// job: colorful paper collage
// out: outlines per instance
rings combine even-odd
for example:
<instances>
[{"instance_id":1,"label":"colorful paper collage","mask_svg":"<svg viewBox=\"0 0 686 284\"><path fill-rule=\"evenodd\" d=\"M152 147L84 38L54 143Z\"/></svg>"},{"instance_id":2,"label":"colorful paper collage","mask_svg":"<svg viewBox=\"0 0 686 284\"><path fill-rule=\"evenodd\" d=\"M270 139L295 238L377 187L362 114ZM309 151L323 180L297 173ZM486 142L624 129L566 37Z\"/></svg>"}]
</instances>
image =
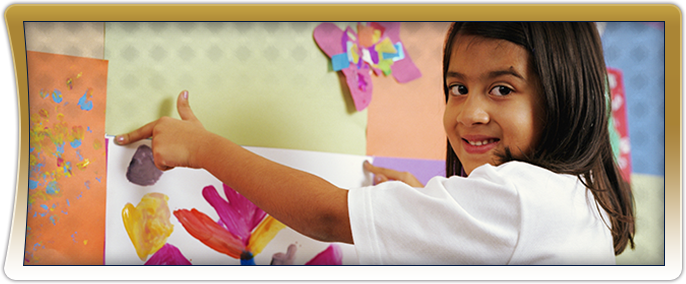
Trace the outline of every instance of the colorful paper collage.
<instances>
[{"instance_id":1,"label":"colorful paper collage","mask_svg":"<svg viewBox=\"0 0 686 284\"><path fill-rule=\"evenodd\" d=\"M370 22L370 23L357 23L357 34L349 25L344 31L332 23L322 23L315 28L313 35L315 40L324 53L331 58L333 71L342 71L346 79L346 83L358 111L365 110L371 101L373 87L370 74L372 69L377 76L382 75L387 76L392 74L398 82L405 83L421 77L421 73L412 61L400 40L400 22Z\"/></svg>"},{"instance_id":2,"label":"colorful paper collage","mask_svg":"<svg viewBox=\"0 0 686 284\"><path fill-rule=\"evenodd\" d=\"M25 256L25 265L102 265L103 261L106 182L106 143L104 137L107 69L108 61L28 51L27 55L30 125L29 129L30 141L29 199L27 221Z\"/></svg>"}]
</instances>

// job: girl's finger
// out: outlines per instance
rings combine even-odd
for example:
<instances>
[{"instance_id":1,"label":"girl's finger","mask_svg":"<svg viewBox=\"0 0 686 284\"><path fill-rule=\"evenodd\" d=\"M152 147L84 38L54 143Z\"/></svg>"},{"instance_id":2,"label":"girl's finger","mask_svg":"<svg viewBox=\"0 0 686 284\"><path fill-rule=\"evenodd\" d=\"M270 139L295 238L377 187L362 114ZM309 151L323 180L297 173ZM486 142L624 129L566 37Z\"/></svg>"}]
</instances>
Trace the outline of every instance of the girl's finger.
<instances>
[{"instance_id":1,"label":"girl's finger","mask_svg":"<svg viewBox=\"0 0 686 284\"><path fill-rule=\"evenodd\" d=\"M188 99L188 91L184 90L179 95L177 99L177 109L182 120L197 120L197 119L191 109Z\"/></svg>"},{"instance_id":2,"label":"girl's finger","mask_svg":"<svg viewBox=\"0 0 686 284\"><path fill-rule=\"evenodd\" d=\"M125 134L119 135L115 137L115 143L119 145L124 145L128 144L144 139L151 137L155 126L157 124L157 120L145 125L131 132Z\"/></svg>"}]
</instances>

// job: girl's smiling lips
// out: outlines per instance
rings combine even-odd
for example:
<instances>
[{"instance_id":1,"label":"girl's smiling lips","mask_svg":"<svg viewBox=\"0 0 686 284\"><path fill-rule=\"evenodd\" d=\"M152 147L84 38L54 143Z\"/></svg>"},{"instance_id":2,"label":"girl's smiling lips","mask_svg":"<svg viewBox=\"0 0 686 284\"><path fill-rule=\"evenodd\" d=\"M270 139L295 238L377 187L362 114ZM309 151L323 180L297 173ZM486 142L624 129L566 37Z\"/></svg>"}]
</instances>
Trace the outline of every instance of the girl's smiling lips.
<instances>
[{"instance_id":1,"label":"girl's smiling lips","mask_svg":"<svg viewBox=\"0 0 686 284\"><path fill-rule=\"evenodd\" d=\"M480 135L469 135L461 137L463 149L468 153L473 154L482 154L487 152L495 148L498 144L500 140L499 138Z\"/></svg>"}]
</instances>

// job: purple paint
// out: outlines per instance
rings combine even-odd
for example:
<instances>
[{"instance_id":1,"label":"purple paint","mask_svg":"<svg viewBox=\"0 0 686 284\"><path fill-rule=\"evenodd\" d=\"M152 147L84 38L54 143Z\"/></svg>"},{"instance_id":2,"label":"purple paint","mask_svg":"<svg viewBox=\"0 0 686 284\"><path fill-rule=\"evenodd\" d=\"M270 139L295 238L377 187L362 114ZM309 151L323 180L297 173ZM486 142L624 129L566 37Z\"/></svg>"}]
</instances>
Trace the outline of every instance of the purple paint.
<instances>
[{"instance_id":1,"label":"purple paint","mask_svg":"<svg viewBox=\"0 0 686 284\"><path fill-rule=\"evenodd\" d=\"M192 263L182 254L178 248L168 243L166 243L163 247L158 250L151 258L146 261L144 265L192 265Z\"/></svg>"},{"instance_id":2,"label":"purple paint","mask_svg":"<svg viewBox=\"0 0 686 284\"><path fill-rule=\"evenodd\" d=\"M163 172L156 167L154 163L152 149L146 145L140 145L134 155L128 167L126 176L129 181L135 184L143 186L149 186L155 184L161 176Z\"/></svg>"},{"instance_id":3,"label":"purple paint","mask_svg":"<svg viewBox=\"0 0 686 284\"><path fill-rule=\"evenodd\" d=\"M405 172L409 172L415 176L424 185L432 178L436 176L445 176L445 161L441 160L416 159L400 158L378 157L374 157L374 166L388 168L399 171Z\"/></svg>"},{"instance_id":4,"label":"purple paint","mask_svg":"<svg viewBox=\"0 0 686 284\"><path fill-rule=\"evenodd\" d=\"M277 253L274 254L270 265L292 265L294 264L295 256L297 249L296 245L292 244L288 246L287 251L285 254L281 252Z\"/></svg>"}]
</instances>

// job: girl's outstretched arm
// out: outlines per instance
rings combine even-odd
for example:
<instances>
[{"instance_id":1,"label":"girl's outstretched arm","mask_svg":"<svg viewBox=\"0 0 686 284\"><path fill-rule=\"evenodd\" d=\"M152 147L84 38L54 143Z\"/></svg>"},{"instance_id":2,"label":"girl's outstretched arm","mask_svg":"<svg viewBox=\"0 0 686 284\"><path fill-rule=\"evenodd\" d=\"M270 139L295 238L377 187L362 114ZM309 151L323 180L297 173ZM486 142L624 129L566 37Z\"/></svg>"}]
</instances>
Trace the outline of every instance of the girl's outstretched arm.
<instances>
[{"instance_id":1,"label":"girl's outstretched arm","mask_svg":"<svg viewBox=\"0 0 686 284\"><path fill-rule=\"evenodd\" d=\"M163 170L168 170L177 167L204 168L224 183L233 188L270 215L295 230L305 235L321 241L353 243L348 213L347 198L347 190L339 188L317 176L273 162L247 150L227 139L205 130L201 123L194 115L188 103L188 91L182 91L177 100L177 108L182 120L167 117L163 117L129 133L117 136L114 141L121 146L152 136L152 147L154 160L157 167Z\"/></svg>"}]
</instances>

